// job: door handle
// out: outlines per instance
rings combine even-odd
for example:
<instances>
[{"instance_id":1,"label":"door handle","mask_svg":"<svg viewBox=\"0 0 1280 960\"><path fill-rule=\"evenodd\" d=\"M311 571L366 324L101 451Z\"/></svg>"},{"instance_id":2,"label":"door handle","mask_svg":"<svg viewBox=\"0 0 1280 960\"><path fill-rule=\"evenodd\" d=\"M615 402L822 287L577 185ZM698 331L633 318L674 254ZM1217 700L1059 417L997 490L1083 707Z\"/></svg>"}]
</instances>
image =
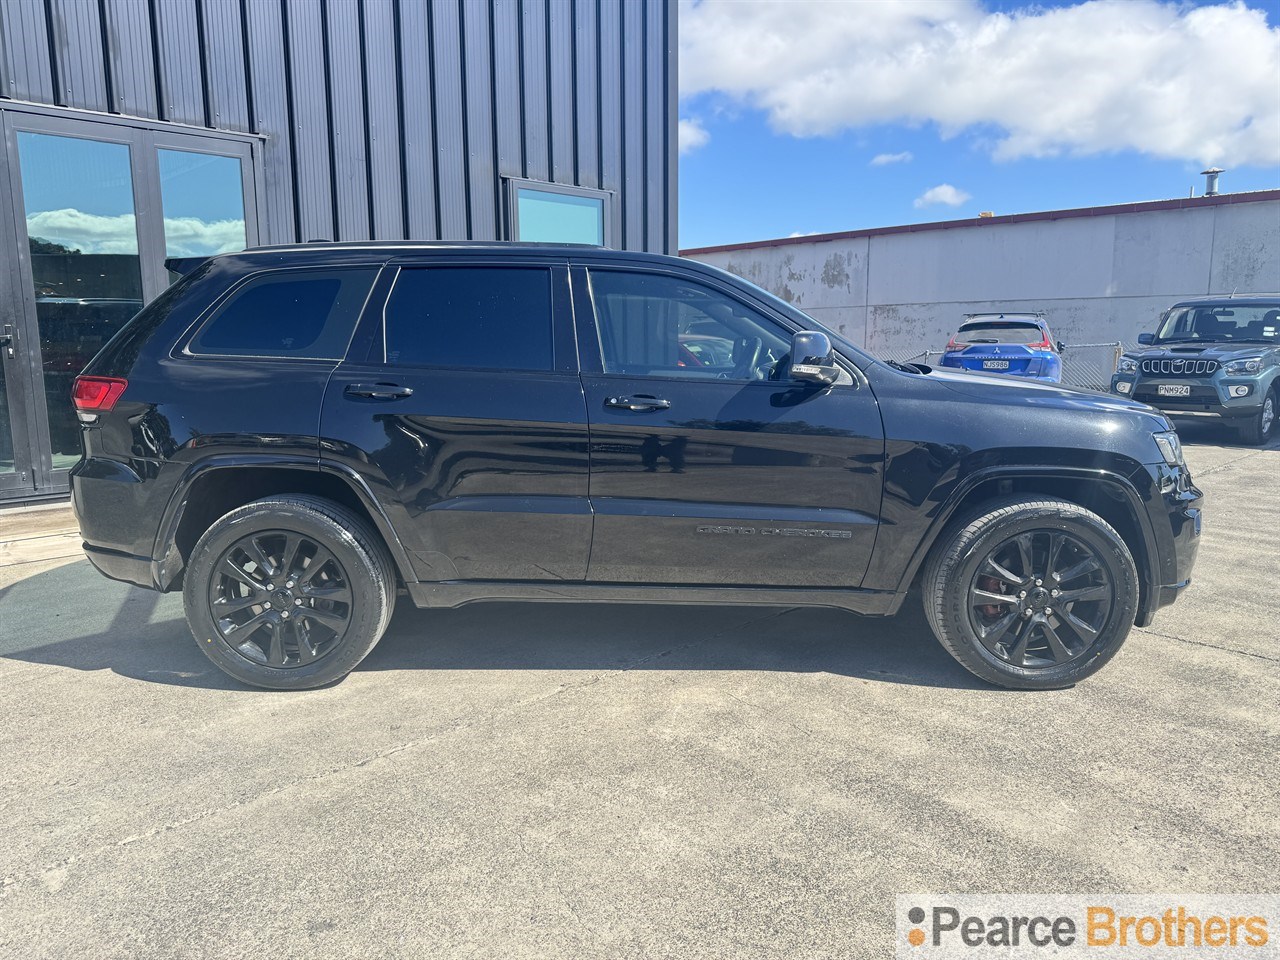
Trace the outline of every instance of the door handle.
<instances>
[{"instance_id":1,"label":"door handle","mask_svg":"<svg viewBox=\"0 0 1280 960\"><path fill-rule=\"evenodd\" d=\"M665 410L671 407L670 401L649 395L637 395L629 397L607 397L604 404L609 407L636 411Z\"/></svg>"},{"instance_id":2,"label":"door handle","mask_svg":"<svg viewBox=\"0 0 1280 960\"><path fill-rule=\"evenodd\" d=\"M393 400L407 397L413 394L413 388L390 383L352 383L347 385L344 392L348 396L379 400Z\"/></svg>"}]
</instances>

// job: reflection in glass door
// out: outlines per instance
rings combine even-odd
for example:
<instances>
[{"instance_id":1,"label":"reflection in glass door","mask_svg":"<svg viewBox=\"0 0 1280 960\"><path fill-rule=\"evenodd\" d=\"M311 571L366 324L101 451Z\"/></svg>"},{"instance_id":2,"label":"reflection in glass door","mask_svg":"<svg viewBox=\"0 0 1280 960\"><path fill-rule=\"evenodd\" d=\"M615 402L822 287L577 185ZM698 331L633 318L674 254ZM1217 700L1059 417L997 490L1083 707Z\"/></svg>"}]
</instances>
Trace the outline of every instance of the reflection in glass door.
<instances>
[{"instance_id":1,"label":"reflection in glass door","mask_svg":"<svg viewBox=\"0 0 1280 960\"><path fill-rule=\"evenodd\" d=\"M245 206L244 173L241 160L236 157L161 148L157 152L163 214L166 257L204 257L244 249L247 244ZM178 275L171 272L169 280L176 280Z\"/></svg>"},{"instance_id":2,"label":"reflection in glass door","mask_svg":"<svg viewBox=\"0 0 1280 960\"><path fill-rule=\"evenodd\" d=\"M79 426L70 400L72 380L109 339L142 307L144 300L129 144L22 131L17 133L25 223L30 254L49 445L53 470L69 468L80 456Z\"/></svg>"}]
</instances>

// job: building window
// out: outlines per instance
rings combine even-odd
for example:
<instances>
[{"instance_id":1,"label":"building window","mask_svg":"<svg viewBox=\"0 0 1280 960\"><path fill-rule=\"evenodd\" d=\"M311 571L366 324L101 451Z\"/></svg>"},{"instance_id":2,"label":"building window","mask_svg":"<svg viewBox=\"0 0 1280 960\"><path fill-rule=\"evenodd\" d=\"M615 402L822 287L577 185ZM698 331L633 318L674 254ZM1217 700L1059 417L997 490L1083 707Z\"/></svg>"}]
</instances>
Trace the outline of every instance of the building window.
<instances>
[{"instance_id":1,"label":"building window","mask_svg":"<svg viewBox=\"0 0 1280 960\"><path fill-rule=\"evenodd\" d=\"M512 239L525 242L572 243L609 245L611 238L611 216L612 194L600 190L518 179L509 179L510 234Z\"/></svg>"}]
</instances>

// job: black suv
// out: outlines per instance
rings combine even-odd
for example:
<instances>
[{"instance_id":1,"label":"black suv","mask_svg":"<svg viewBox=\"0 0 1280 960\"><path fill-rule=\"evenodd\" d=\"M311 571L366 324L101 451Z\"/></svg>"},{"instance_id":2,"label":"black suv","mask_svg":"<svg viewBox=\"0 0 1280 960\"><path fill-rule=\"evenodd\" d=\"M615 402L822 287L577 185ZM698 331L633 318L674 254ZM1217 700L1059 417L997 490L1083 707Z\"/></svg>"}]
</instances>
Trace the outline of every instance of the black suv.
<instances>
[{"instance_id":1,"label":"black suv","mask_svg":"<svg viewBox=\"0 0 1280 960\"><path fill-rule=\"evenodd\" d=\"M878 361L762 290L699 262L586 247L501 244L358 243L263 248L206 260L135 317L88 366L73 390L85 451L72 473L73 497L89 559L107 576L160 591L183 589L188 620L200 649L223 670L247 684L292 689L321 686L348 673L377 643L402 592L420 607L451 607L486 599L821 605L891 616L918 584L932 628L951 655L980 678L1014 688L1061 688L1093 673L1115 655L1133 624L1145 625L1187 585L1199 538L1201 501L1168 420L1148 406L1045 384Z\"/></svg>"}]
</instances>

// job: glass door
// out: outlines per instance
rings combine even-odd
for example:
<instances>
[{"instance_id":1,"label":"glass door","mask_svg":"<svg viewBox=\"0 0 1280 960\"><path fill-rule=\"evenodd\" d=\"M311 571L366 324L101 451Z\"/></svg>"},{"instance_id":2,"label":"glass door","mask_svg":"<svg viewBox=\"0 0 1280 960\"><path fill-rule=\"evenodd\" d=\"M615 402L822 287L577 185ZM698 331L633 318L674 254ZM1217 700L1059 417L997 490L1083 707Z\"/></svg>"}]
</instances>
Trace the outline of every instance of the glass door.
<instances>
[{"instance_id":1,"label":"glass door","mask_svg":"<svg viewBox=\"0 0 1280 960\"><path fill-rule=\"evenodd\" d=\"M205 256L241 249L257 240L252 144L110 123L5 112L5 130L10 170L13 237L6 250L17 250L16 263L6 258L14 317L6 322L16 333L0 351L12 351L12 364L4 370L13 402L0 421L0 498L22 494L20 482L5 485L6 469L15 477L25 476L38 493L66 490L68 469L80 458L80 430L70 399L71 383L88 362L123 325L176 277L165 269L165 258ZM21 439L12 410L23 406Z\"/></svg>"},{"instance_id":2,"label":"glass door","mask_svg":"<svg viewBox=\"0 0 1280 960\"><path fill-rule=\"evenodd\" d=\"M40 369L36 416L45 440L46 469L66 471L80 457L80 428L70 401L72 382L96 352L143 306L144 298L137 225L137 208L130 143L87 139L57 134L18 130L16 137L22 180L22 216L26 229L26 258L30 271L30 305L34 307Z\"/></svg>"}]
</instances>

